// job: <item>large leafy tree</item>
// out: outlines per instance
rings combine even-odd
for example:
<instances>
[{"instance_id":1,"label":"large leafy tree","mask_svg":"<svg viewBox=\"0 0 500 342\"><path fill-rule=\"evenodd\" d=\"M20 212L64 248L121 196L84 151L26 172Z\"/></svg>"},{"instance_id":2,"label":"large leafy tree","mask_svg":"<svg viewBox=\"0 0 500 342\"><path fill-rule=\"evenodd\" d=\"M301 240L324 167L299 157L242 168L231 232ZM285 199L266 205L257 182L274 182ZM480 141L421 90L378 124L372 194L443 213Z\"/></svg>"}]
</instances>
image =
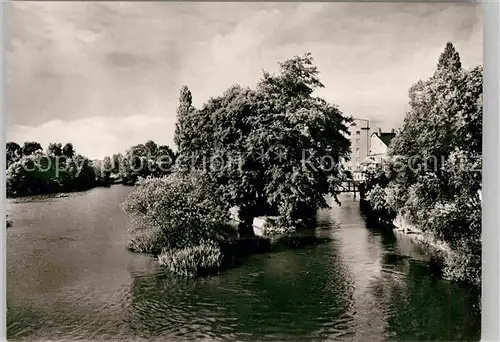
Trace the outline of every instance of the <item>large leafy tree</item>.
<instances>
[{"instance_id":1,"label":"large leafy tree","mask_svg":"<svg viewBox=\"0 0 500 342\"><path fill-rule=\"evenodd\" d=\"M154 141L150 140L144 144L144 145L146 152L147 153L152 157L154 158L156 156L157 152L158 146Z\"/></svg>"},{"instance_id":2,"label":"large leafy tree","mask_svg":"<svg viewBox=\"0 0 500 342\"><path fill-rule=\"evenodd\" d=\"M62 154L67 157L69 158L73 158L75 151L73 146L71 143L67 143L63 146L62 150Z\"/></svg>"},{"instance_id":3,"label":"large leafy tree","mask_svg":"<svg viewBox=\"0 0 500 342\"><path fill-rule=\"evenodd\" d=\"M175 164L176 158L176 154L169 146L165 145L161 145L157 147L155 158L155 168L153 172L154 176L161 176L170 174L173 170Z\"/></svg>"},{"instance_id":4,"label":"large leafy tree","mask_svg":"<svg viewBox=\"0 0 500 342\"><path fill-rule=\"evenodd\" d=\"M135 183L140 177L157 176L161 176L170 174L173 168L172 166L175 162L175 154L167 145L158 145L154 142L150 140L145 143L132 146L125 152L124 156L119 155L115 156L118 163L113 165L119 164L119 172L123 179L127 183Z\"/></svg>"},{"instance_id":5,"label":"large leafy tree","mask_svg":"<svg viewBox=\"0 0 500 342\"><path fill-rule=\"evenodd\" d=\"M281 71L274 75L265 72L255 90L232 85L222 96L210 99L198 110L193 109L191 94L185 86L181 91L175 142L179 150L180 165L198 170L222 188L226 200L233 205L239 205L242 218L250 220L257 215L273 213L280 216L282 228L293 228L305 213L327 206L324 195L334 189L341 176L341 171L337 164L339 158L348 156L349 142L344 136L347 120L337 107L313 95L314 90L323 86L319 79L319 73L309 53L280 63Z\"/></svg>"},{"instance_id":6,"label":"large leafy tree","mask_svg":"<svg viewBox=\"0 0 500 342\"><path fill-rule=\"evenodd\" d=\"M61 143L50 143L48 147L47 148L47 154L53 156L59 156L63 155L63 148Z\"/></svg>"},{"instance_id":7,"label":"large leafy tree","mask_svg":"<svg viewBox=\"0 0 500 342\"><path fill-rule=\"evenodd\" d=\"M400 133L392 140L390 151L392 165L399 164L397 168L388 167L389 183L385 189L387 205L393 210L404 213L408 218L425 231L446 242L455 250L461 251L454 260L449 260L449 271L452 277L463 280L478 282L480 277L480 259L481 208L479 194L482 185L481 176L482 134L482 66L466 70L462 67L458 53L451 43L447 43L444 51L441 55L434 75L426 81L420 81L411 87L409 93L409 110ZM464 261L463 255L470 256Z\"/></svg>"},{"instance_id":8,"label":"large leafy tree","mask_svg":"<svg viewBox=\"0 0 500 342\"><path fill-rule=\"evenodd\" d=\"M37 142L25 142L22 148L22 153L25 157L26 156L33 154L38 151L42 151L43 150L41 145Z\"/></svg>"},{"instance_id":9,"label":"large leafy tree","mask_svg":"<svg viewBox=\"0 0 500 342\"><path fill-rule=\"evenodd\" d=\"M104 181L108 183L110 179L111 174L113 167L111 159L109 156L106 156L103 161L103 175Z\"/></svg>"},{"instance_id":10,"label":"large leafy tree","mask_svg":"<svg viewBox=\"0 0 500 342\"><path fill-rule=\"evenodd\" d=\"M112 167L112 172L115 174L119 174L120 170L120 162L123 157L121 154L114 154L111 159Z\"/></svg>"},{"instance_id":11,"label":"large leafy tree","mask_svg":"<svg viewBox=\"0 0 500 342\"><path fill-rule=\"evenodd\" d=\"M403 128L393 141L390 153L393 157L409 167L405 167L403 172L394 173L395 180L390 185L400 193L398 206L405 206L415 222L425 222L426 212L422 208L434 205L436 200L448 201L460 196L476 198L481 185L480 169L482 149L482 66L467 70L462 69L458 54L452 44L448 43L440 58L436 72L429 80L419 82L410 89L410 110L405 119ZM452 180L458 177L457 172L462 172L466 166L476 165L475 172L468 172L469 177L460 177L466 183L458 184ZM458 167L451 168L451 163L456 163Z\"/></svg>"},{"instance_id":12,"label":"large leafy tree","mask_svg":"<svg viewBox=\"0 0 500 342\"><path fill-rule=\"evenodd\" d=\"M8 168L13 162L18 161L21 156L22 152L21 146L18 144L14 142L7 142L6 145L6 163Z\"/></svg>"}]
</instances>

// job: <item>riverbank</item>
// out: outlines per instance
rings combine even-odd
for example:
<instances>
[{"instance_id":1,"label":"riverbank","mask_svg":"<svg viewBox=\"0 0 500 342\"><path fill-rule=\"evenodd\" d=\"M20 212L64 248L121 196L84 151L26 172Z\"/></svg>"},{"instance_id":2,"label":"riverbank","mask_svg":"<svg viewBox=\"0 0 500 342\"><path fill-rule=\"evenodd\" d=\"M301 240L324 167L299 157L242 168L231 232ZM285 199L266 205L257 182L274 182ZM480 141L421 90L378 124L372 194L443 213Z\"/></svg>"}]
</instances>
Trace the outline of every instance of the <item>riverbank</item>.
<instances>
[{"instance_id":1,"label":"riverbank","mask_svg":"<svg viewBox=\"0 0 500 342\"><path fill-rule=\"evenodd\" d=\"M480 245L468 245L466 237L464 236L462 244L457 244L453 247L441 239L437 238L434 234L434 230L423 222L423 226L427 226L427 230L420 229L418 225L414 224L405 216L401 210L395 213L391 211L385 206L374 208L372 203L366 199L366 195L363 186L360 195L360 210L371 224L375 224L385 230L390 230L405 235L412 241L433 250L435 255L432 261L439 266L441 276L446 279L452 281L471 285L476 288L479 288L481 284L481 264Z\"/></svg>"},{"instance_id":2,"label":"riverbank","mask_svg":"<svg viewBox=\"0 0 500 342\"><path fill-rule=\"evenodd\" d=\"M416 242L423 244L436 250L443 259L452 252L450 247L445 243L439 240L434 237L428 232L424 232L420 229L414 225L410 223L408 219L404 217L401 213L398 213L392 223L394 227L394 231L400 232L406 234L411 239Z\"/></svg>"},{"instance_id":3,"label":"riverbank","mask_svg":"<svg viewBox=\"0 0 500 342\"><path fill-rule=\"evenodd\" d=\"M416 243L420 243L437 251L441 258L445 258L451 251L450 247L445 243L433 237L429 232L425 232L409 221L401 212L395 213L384 210L375 210L370 202L366 198L364 183L360 187L360 195L359 208L362 214L366 217L368 222L373 223L383 229L404 234Z\"/></svg>"},{"instance_id":4,"label":"riverbank","mask_svg":"<svg viewBox=\"0 0 500 342\"><path fill-rule=\"evenodd\" d=\"M62 198L69 197L72 193L76 193L83 192L91 190L95 188L108 188L115 183L109 183L99 182L92 186L78 189L61 189L54 191L32 194L22 194L16 195L10 194L5 198L11 200L35 199L54 198Z\"/></svg>"}]
</instances>

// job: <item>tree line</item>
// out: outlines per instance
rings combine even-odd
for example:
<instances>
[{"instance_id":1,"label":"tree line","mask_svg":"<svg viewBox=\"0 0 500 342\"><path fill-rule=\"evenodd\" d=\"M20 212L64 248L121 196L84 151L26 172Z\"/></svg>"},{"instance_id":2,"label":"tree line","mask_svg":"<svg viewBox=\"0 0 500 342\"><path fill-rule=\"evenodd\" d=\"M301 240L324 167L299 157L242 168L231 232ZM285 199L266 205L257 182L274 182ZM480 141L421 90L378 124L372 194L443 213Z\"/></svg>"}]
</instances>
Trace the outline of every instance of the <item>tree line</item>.
<instances>
[{"instance_id":1,"label":"tree line","mask_svg":"<svg viewBox=\"0 0 500 342\"><path fill-rule=\"evenodd\" d=\"M140 177L157 176L169 174L175 161L176 154L167 146L163 145L159 146L152 141L132 146L123 154L116 154L111 157L107 156L102 160L92 160L75 152L73 144L50 143L45 151L39 142L30 141L20 145L14 142L6 142L7 186L7 197L13 197L86 190L96 186L107 186L113 183L120 182L127 184L135 184Z\"/></svg>"},{"instance_id":2,"label":"tree line","mask_svg":"<svg viewBox=\"0 0 500 342\"><path fill-rule=\"evenodd\" d=\"M479 284L481 277L481 230L482 140L483 68L479 66L469 69L463 69L459 54L451 43L447 44L440 57L434 74L428 80L416 82L409 90L409 108L401 131L392 141L389 150L389 157L381 164L369 169L367 176L367 197L376 214L390 220L399 214L424 232L429 239L445 244L449 250L445 257L445 275L452 279Z\"/></svg>"}]
</instances>

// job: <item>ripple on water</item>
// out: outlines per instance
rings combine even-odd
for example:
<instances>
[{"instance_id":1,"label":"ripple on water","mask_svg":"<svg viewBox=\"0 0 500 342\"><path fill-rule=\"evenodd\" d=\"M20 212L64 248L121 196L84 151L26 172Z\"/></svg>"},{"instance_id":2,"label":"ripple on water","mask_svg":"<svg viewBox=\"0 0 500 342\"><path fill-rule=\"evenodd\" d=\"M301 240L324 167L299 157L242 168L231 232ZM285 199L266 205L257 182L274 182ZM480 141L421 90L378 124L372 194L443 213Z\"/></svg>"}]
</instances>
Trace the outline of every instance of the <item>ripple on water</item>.
<instances>
[{"instance_id":1,"label":"ripple on water","mask_svg":"<svg viewBox=\"0 0 500 342\"><path fill-rule=\"evenodd\" d=\"M250 256L237 267L210 278L186 281L170 279L151 257L130 253L125 250L128 219L118 206L132 188L115 186L108 189L96 189L62 199L9 204L9 219L14 220L14 226L8 230L8 306L7 325L10 339L70 341L84 340L165 341L346 341L411 340L475 340L479 335L480 313L473 313L475 296L468 290L429 275L424 254L402 236L396 237L367 229L357 207L358 203L344 199L342 206L318 214L318 236L331 238L331 242L307 248Z\"/></svg>"}]
</instances>

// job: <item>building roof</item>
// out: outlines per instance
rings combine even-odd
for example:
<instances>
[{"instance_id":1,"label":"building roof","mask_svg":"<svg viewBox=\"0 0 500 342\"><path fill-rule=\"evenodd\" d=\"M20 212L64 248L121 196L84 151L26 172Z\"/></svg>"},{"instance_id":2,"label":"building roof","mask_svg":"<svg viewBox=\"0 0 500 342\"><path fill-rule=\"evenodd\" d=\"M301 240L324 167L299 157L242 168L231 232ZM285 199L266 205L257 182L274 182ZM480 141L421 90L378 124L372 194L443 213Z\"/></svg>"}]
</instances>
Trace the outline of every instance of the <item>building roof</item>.
<instances>
[{"instance_id":1,"label":"building roof","mask_svg":"<svg viewBox=\"0 0 500 342\"><path fill-rule=\"evenodd\" d=\"M376 132L372 133L374 134L387 146L389 146L392 140L396 135L396 133L388 132L390 133L383 133Z\"/></svg>"}]
</instances>

